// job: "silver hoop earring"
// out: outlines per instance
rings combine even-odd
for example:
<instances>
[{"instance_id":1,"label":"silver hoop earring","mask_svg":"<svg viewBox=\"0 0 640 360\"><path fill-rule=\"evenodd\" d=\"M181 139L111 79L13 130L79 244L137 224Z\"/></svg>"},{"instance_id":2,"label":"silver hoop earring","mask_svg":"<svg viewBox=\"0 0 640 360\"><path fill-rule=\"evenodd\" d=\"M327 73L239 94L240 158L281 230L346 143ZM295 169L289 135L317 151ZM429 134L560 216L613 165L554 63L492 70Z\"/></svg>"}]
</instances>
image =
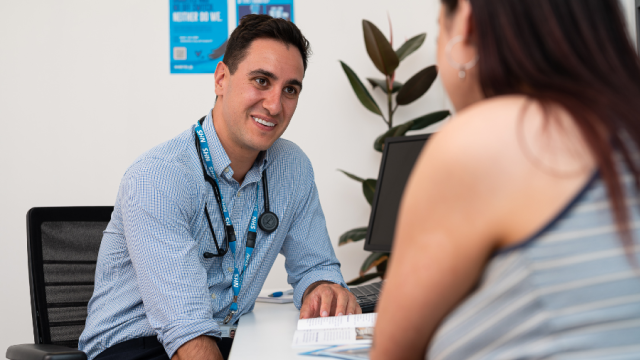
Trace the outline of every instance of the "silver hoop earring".
<instances>
[{"instance_id":1,"label":"silver hoop earring","mask_svg":"<svg viewBox=\"0 0 640 360\"><path fill-rule=\"evenodd\" d=\"M472 68L477 64L479 57L477 53L475 58L468 62L464 64L460 64L453 60L451 53L452 49L454 45L460 42L464 39L462 35L458 35L453 38L447 43L445 53L446 53L446 57L451 66L458 70L458 74L460 79L466 78L466 72Z\"/></svg>"}]
</instances>

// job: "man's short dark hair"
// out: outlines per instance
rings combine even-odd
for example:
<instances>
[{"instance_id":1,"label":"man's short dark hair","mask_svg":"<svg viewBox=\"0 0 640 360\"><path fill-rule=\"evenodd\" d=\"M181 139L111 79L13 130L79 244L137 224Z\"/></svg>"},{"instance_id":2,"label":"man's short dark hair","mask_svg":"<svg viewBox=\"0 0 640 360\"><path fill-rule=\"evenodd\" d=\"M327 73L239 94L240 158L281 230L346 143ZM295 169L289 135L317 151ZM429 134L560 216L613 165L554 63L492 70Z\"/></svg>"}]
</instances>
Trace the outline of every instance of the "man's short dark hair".
<instances>
[{"instance_id":1,"label":"man's short dark hair","mask_svg":"<svg viewBox=\"0 0 640 360\"><path fill-rule=\"evenodd\" d=\"M308 41L302 34L297 26L293 23L287 20L276 18L266 15L251 14L244 16L241 20L239 25L232 33L228 41L225 53L222 61L227 65L231 74L234 74L240 63L245 58L247 50L254 40L263 38L276 40L280 41L286 45L293 45L299 50L302 58L304 70L306 71L307 65L307 60L311 53L310 45Z\"/></svg>"}]
</instances>

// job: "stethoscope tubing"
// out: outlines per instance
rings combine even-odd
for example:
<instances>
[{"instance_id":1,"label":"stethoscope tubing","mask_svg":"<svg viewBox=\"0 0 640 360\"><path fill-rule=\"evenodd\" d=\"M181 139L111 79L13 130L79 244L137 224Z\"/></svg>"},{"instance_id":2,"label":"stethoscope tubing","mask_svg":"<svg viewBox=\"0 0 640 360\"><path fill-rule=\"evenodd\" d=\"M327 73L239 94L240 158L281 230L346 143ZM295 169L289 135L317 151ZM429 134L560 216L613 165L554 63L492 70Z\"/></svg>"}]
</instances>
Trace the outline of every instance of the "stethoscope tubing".
<instances>
[{"instance_id":1,"label":"stethoscope tubing","mask_svg":"<svg viewBox=\"0 0 640 360\"><path fill-rule=\"evenodd\" d=\"M202 255L206 258L210 258L215 256L224 256L227 252L229 248L228 243L236 240L235 231L232 224L227 224L224 220L223 201L219 186L215 180L207 173L202 154L200 144L198 140L198 136L194 134L196 148L202 169L203 173L204 179L212 187L221 216L226 235L224 241L227 245L221 254L220 246L217 241L208 210L205 203L205 212L209 228L213 238L216 249L218 255L216 255L206 252ZM264 169L262 175L263 193L265 210L258 219L258 226L265 232L270 233L276 230L279 224L279 220L276 214L270 211L268 187L266 169ZM255 247L255 237L249 236L247 240L247 247ZM204 117L199 120L200 124L204 121Z\"/></svg>"}]
</instances>

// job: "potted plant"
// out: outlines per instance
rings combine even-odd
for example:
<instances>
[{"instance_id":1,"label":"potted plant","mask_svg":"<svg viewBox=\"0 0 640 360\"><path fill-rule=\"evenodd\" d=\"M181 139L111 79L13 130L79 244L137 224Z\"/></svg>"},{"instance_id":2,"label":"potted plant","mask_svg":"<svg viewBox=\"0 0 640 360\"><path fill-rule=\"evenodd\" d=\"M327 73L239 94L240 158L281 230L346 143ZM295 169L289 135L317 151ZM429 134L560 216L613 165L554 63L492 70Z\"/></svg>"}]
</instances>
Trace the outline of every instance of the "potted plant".
<instances>
[{"instance_id":1,"label":"potted plant","mask_svg":"<svg viewBox=\"0 0 640 360\"><path fill-rule=\"evenodd\" d=\"M363 20L363 26L364 38L367 52L376 67L382 74L384 78L366 78L372 90L382 91L386 95L387 101L386 115L373 98L367 88L352 69L345 62L339 61L360 103L367 109L380 117L386 124L389 129L376 138L373 145L374 150L382 152L386 137L404 136L409 131L419 130L443 120L451 114L448 110L433 112L394 126L394 115L398 107L407 105L415 101L426 93L433 83L437 76L437 69L435 65L429 66L419 71L404 83L396 81L395 72L401 62L420 47L426 38L426 33L419 34L403 43L398 49L393 50L392 39L388 40L376 26L367 20ZM378 277L384 277L389 253L372 252L362 264L360 271L360 276L348 282L349 285L356 285ZM361 183L364 196L371 206L373 200L377 181L376 179L365 179L345 171L339 170L350 178ZM367 232L367 227L359 227L348 231L339 238L339 246L364 239ZM375 267L375 272L367 273Z\"/></svg>"}]
</instances>

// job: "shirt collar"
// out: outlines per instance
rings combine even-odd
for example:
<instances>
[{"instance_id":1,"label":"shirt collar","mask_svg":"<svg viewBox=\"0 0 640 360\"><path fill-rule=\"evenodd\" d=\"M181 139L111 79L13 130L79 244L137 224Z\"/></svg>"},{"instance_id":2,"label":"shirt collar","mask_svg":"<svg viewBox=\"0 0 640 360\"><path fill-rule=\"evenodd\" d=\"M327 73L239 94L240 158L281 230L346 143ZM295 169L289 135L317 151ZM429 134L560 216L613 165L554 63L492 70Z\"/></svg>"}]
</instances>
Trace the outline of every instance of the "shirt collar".
<instances>
[{"instance_id":1,"label":"shirt collar","mask_svg":"<svg viewBox=\"0 0 640 360\"><path fill-rule=\"evenodd\" d=\"M227 154L220 141L213 123L212 114L213 108L207 115L202 126L212 155L212 160L216 174L220 178L230 179L233 175L233 171L230 166L231 162ZM254 164L247 174L246 180L253 181L259 180L263 171L267 167L269 156L269 150L260 153ZM253 179L254 177L257 172L257 179ZM224 173L227 168L228 172Z\"/></svg>"}]
</instances>

